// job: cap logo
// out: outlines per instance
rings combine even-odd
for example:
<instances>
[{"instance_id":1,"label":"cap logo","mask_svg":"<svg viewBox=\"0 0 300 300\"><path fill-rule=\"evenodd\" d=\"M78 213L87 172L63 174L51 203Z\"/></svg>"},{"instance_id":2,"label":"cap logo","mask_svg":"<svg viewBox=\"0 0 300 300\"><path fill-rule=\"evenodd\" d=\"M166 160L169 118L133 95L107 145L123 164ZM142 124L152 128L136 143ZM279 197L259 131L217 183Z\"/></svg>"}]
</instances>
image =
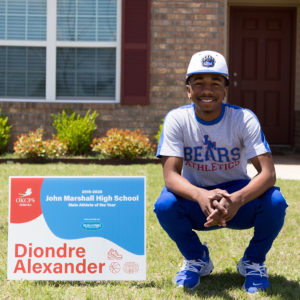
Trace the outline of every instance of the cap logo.
<instances>
[{"instance_id":1,"label":"cap logo","mask_svg":"<svg viewBox=\"0 0 300 300\"><path fill-rule=\"evenodd\" d=\"M215 59L211 56L210 55L206 55L202 60L202 64L203 66L208 68L210 67L214 67L215 63Z\"/></svg>"}]
</instances>

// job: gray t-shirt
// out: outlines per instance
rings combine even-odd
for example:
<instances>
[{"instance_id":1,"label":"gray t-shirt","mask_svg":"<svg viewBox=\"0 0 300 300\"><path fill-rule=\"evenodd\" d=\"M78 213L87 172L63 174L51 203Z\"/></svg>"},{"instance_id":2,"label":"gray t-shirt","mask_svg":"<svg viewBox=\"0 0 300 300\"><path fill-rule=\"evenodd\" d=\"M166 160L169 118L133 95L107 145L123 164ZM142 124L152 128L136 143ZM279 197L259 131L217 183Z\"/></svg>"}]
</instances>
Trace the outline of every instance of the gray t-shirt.
<instances>
[{"instance_id":1,"label":"gray t-shirt","mask_svg":"<svg viewBox=\"0 0 300 300\"><path fill-rule=\"evenodd\" d=\"M222 104L222 112L218 119L208 122L201 120L196 116L194 104L178 107L171 111L166 115L160 140L157 151L157 157L166 156L172 156L184 158L183 165L182 175L193 184L200 187L210 186L234 180L245 179L249 179L247 172L247 161L251 158L271 151L261 129L260 123L255 115L252 111L236 106L228 104Z\"/></svg>"}]
</instances>

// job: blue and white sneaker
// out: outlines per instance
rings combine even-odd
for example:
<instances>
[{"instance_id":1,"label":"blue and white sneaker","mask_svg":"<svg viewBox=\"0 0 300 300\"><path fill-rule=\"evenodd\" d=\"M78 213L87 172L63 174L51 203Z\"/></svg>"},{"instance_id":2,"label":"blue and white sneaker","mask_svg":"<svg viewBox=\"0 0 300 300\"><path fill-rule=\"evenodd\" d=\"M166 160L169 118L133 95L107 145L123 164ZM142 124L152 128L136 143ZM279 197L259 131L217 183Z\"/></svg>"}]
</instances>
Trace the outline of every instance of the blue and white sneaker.
<instances>
[{"instance_id":1,"label":"blue and white sneaker","mask_svg":"<svg viewBox=\"0 0 300 300\"><path fill-rule=\"evenodd\" d=\"M181 269L177 274L175 278L175 281L177 285L177 287L182 287L191 290L195 289L200 283L200 277L208 275L211 273L214 267L212 262L209 257L209 252L207 247L205 243L204 246L204 255L201 259L191 260L185 260Z\"/></svg>"},{"instance_id":2,"label":"blue and white sneaker","mask_svg":"<svg viewBox=\"0 0 300 300\"><path fill-rule=\"evenodd\" d=\"M268 279L267 271L267 267L262 263L255 263L248 260L244 257L238 262L237 268L238 272L243 276L246 278L243 287L244 290L251 294L258 293L256 292L262 291L266 291L266 290L270 285Z\"/></svg>"}]
</instances>

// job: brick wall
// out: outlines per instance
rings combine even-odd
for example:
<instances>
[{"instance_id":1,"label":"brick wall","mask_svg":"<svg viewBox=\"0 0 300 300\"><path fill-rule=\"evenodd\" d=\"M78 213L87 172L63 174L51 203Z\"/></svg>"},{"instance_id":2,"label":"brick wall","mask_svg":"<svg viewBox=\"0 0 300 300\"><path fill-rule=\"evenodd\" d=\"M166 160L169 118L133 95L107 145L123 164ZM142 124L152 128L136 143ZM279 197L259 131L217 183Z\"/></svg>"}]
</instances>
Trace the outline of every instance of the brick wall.
<instances>
[{"instance_id":1,"label":"brick wall","mask_svg":"<svg viewBox=\"0 0 300 300\"><path fill-rule=\"evenodd\" d=\"M150 102L149 106L123 106L119 104L93 104L49 103L17 102L0 102L0 106L7 115L12 126L12 144L18 135L41 127L45 128L45 137L50 137L53 132L51 114L59 112L69 107L78 113L85 114L88 109L96 110L100 115L97 120L98 126L96 136L103 136L107 130L114 127L134 129L139 128L151 137L156 134L162 119L170 109L187 103L184 82L185 73L191 55L195 52L207 49L224 52L224 0L202 0L198 1L182 0L152 0L151 19Z\"/></svg>"},{"instance_id":2,"label":"brick wall","mask_svg":"<svg viewBox=\"0 0 300 300\"><path fill-rule=\"evenodd\" d=\"M99 113L96 136L103 136L107 130L114 127L119 128L128 128L132 130L139 128L152 138L156 134L162 119L170 109L188 103L185 91L184 78L189 59L193 53L202 50L209 49L224 52L224 0L216 0L212 1L204 0L200 1L174 0L152 0L151 19L151 48L150 77L150 106L123 106L119 104L95 104L49 103L19 102L0 102L0 108L7 114L12 125L10 150L18 135L41 127L45 128L45 137L50 138L53 132L51 114L60 112L68 107L80 114L85 114L88 109L95 110ZM295 148L300 153L300 111L295 111Z\"/></svg>"},{"instance_id":3,"label":"brick wall","mask_svg":"<svg viewBox=\"0 0 300 300\"><path fill-rule=\"evenodd\" d=\"M92 111L96 110L100 116L96 120L98 128L94 136L100 136L105 135L106 131L111 128L127 128L133 130L140 127L146 134L153 135L154 131L156 133L158 127L159 117L156 117L156 123L151 120L151 114L146 110L150 107L135 106L131 107L123 106L119 104L77 104L55 103L12 102L0 102L0 106L3 112L8 116L10 124L12 125L11 134L11 141L9 149L12 149L12 143L16 140L17 136L23 133L28 133L29 130L34 130L40 127L44 128L45 130L44 134L45 138L50 138L54 132L52 125L53 120L51 115L60 112L69 108L83 116L90 108Z\"/></svg>"},{"instance_id":4,"label":"brick wall","mask_svg":"<svg viewBox=\"0 0 300 300\"><path fill-rule=\"evenodd\" d=\"M191 56L195 52L208 49L224 52L224 5L223 1L176 1L152 0L152 14L151 81L151 104L161 111L161 116L171 108L187 103L184 82L186 70Z\"/></svg>"},{"instance_id":5,"label":"brick wall","mask_svg":"<svg viewBox=\"0 0 300 300\"><path fill-rule=\"evenodd\" d=\"M107 130L113 127L134 129L140 128L151 137L155 135L163 117L170 109L187 103L184 84L184 77L190 56L197 51L207 49L216 50L222 52L224 48L224 1L200 1L195 2L183 0L178 1L152 0L151 34L150 101L150 106L122 106L118 104L82 104L15 102L0 102L0 107L7 114L12 125L12 142L22 133L41 127L45 128L45 136L50 137L53 132L51 125L52 121L51 115L69 107L78 113L85 114L88 109L96 110L100 115L97 120L98 125L97 136L104 135Z\"/></svg>"}]
</instances>

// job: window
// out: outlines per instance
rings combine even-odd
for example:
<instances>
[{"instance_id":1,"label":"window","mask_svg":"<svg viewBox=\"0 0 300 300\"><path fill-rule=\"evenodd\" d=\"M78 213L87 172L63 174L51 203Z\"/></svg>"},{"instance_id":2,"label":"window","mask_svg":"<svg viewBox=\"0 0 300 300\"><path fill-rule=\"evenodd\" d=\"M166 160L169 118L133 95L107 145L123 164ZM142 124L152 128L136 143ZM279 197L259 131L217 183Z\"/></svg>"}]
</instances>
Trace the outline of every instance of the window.
<instances>
[{"instance_id":1,"label":"window","mask_svg":"<svg viewBox=\"0 0 300 300\"><path fill-rule=\"evenodd\" d=\"M69 101L74 102L79 101L120 102L120 76L121 36L120 32L121 22L121 0L0 0L0 99L56 101Z\"/></svg>"},{"instance_id":2,"label":"window","mask_svg":"<svg viewBox=\"0 0 300 300\"><path fill-rule=\"evenodd\" d=\"M46 51L44 47L26 47L4 46L0 46L0 97L9 97L32 98L45 98L45 81L46 59Z\"/></svg>"}]
</instances>

